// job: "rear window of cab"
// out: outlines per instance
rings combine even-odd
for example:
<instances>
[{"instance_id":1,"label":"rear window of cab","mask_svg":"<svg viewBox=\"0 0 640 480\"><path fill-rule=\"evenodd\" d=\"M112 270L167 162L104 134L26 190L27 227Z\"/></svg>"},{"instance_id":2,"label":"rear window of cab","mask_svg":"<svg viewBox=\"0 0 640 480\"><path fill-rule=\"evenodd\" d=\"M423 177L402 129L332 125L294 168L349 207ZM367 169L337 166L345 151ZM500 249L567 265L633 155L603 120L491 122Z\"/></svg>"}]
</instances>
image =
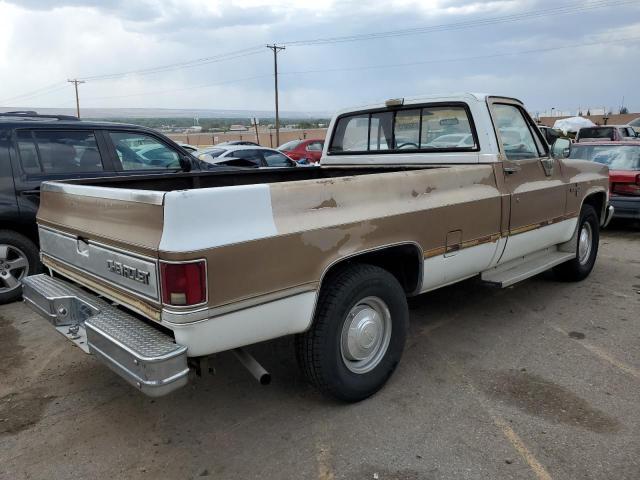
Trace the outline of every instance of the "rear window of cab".
<instances>
[{"instance_id":1,"label":"rear window of cab","mask_svg":"<svg viewBox=\"0 0 640 480\"><path fill-rule=\"evenodd\" d=\"M386 153L420 151L477 151L478 147L477 137L466 105L437 104L426 106L415 106L399 109L366 112L344 115L337 119L328 153L333 154L374 153Z\"/></svg>"}]
</instances>

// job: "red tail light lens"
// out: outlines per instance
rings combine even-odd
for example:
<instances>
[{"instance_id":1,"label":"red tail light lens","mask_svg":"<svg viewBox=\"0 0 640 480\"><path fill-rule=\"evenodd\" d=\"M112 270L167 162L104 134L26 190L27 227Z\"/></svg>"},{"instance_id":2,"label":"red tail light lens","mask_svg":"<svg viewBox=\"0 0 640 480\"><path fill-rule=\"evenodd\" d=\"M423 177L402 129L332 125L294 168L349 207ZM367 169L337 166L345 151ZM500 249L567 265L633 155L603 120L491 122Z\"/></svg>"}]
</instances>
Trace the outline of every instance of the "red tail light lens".
<instances>
[{"instance_id":1,"label":"red tail light lens","mask_svg":"<svg viewBox=\"0 0 640 480\"><path fill-rule=\"evenodd\" d=\"M164 304L176 306L187 306L196 305L202 303L206 300L206 293L207 289L206 280L206 262L203 260L201 261L186 263L160 263L162 295L162 300Z\"/></svg>"}]
</instances>

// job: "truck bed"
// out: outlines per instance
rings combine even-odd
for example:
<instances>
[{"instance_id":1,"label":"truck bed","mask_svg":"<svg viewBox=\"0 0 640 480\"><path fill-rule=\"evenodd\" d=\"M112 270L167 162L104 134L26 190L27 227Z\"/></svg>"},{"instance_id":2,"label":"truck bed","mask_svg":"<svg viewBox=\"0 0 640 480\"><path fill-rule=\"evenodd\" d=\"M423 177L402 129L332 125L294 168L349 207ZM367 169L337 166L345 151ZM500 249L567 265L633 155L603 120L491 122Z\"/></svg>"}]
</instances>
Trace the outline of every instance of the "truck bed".
<instances>
[{"instance_id":1,"label":"truck bed","mask_svg":"<svg viewBox=\"0 0 640 480\"><path fill-rule=\"evenodd\" d=\"M330 179L334 178L367 175L421 169L438 168L442 167L432 165L426 166L417 166L350 167L346 168L336 167L302 167L294 168L229 170L224 168L219 171L201 171L181 173L141 175L70 180L63 183L91 186L167 192L177 190L186 190L204 188L276 183L294 181Z\"/></svg>"}]
</instances>

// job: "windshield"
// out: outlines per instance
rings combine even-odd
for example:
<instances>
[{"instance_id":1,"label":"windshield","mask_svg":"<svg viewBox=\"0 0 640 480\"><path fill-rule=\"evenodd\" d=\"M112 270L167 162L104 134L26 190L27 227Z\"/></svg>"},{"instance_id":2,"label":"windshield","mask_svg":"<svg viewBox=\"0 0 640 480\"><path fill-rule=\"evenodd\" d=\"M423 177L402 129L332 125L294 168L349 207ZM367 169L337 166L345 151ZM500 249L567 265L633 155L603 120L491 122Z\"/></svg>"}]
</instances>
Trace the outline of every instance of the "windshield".
<instances>
[{"instance_id":1,"label":"windshield","mask_svg":"<svg viewBox=\"0 0 640 480\"><path fill-rule=\"evenodd\" d=\"M614 137L614 129L611 127L599 128L581 128L578 134L580 138L590 138L613 139Z\"/></svg>"},{"instance_id":2,"label":"windshield","mask_svg":"<svg viewBox=\"0 0 640 480\"><path fill-rule=\"evenodd\" d=\"M224 149L210 149L212 150L207 150L203 152L203 154L207 154L212 156L214 158L221 156L222 154L226 152L226 150Z\"/></svg>"},{"instance_id":3,"label":"windshield","mask_svg":"<svg viewBox=\"0 0 640 480\"><path fill-rule=\"evenodd\" d=\"M616 146L600 145L586 145L574 144L571 149L569 158L588 160L607 165L614 170L640 170L640 145L620 145Z\"/></svg>"},{"instance_id":4,"label":"windshield","mask_svg":"<svg viewBox=\"0 0 640 480\"><path fill-rule=\"evenodd\" d=\"M287 151L295 149L303 141L299 140L294 140L286 143L277 148L279 149L277 150L283 151Z\"/></svg>"}]
</instances>

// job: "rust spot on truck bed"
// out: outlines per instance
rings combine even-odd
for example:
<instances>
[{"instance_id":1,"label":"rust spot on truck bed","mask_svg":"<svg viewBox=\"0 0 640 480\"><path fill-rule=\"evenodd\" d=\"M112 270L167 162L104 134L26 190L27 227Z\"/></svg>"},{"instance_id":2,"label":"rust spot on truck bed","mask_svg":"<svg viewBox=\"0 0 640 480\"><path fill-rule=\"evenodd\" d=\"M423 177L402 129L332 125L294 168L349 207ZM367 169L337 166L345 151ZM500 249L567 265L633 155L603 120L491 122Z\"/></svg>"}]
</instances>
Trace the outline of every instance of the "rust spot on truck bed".
<instances>
[{"instance_id":1,"label":"rust spot on truck bed","mask_svg":"<svg viewBox=\"0 0 640 480\"><path fill-rule=\"evenodd\" d=\"M315 210L327 208L335 208L338 206L337 203L334 198L330 198L330 199L324 201L318 205L314 207L311 208L311 210Z\"/></svg>"}]
</instances>

